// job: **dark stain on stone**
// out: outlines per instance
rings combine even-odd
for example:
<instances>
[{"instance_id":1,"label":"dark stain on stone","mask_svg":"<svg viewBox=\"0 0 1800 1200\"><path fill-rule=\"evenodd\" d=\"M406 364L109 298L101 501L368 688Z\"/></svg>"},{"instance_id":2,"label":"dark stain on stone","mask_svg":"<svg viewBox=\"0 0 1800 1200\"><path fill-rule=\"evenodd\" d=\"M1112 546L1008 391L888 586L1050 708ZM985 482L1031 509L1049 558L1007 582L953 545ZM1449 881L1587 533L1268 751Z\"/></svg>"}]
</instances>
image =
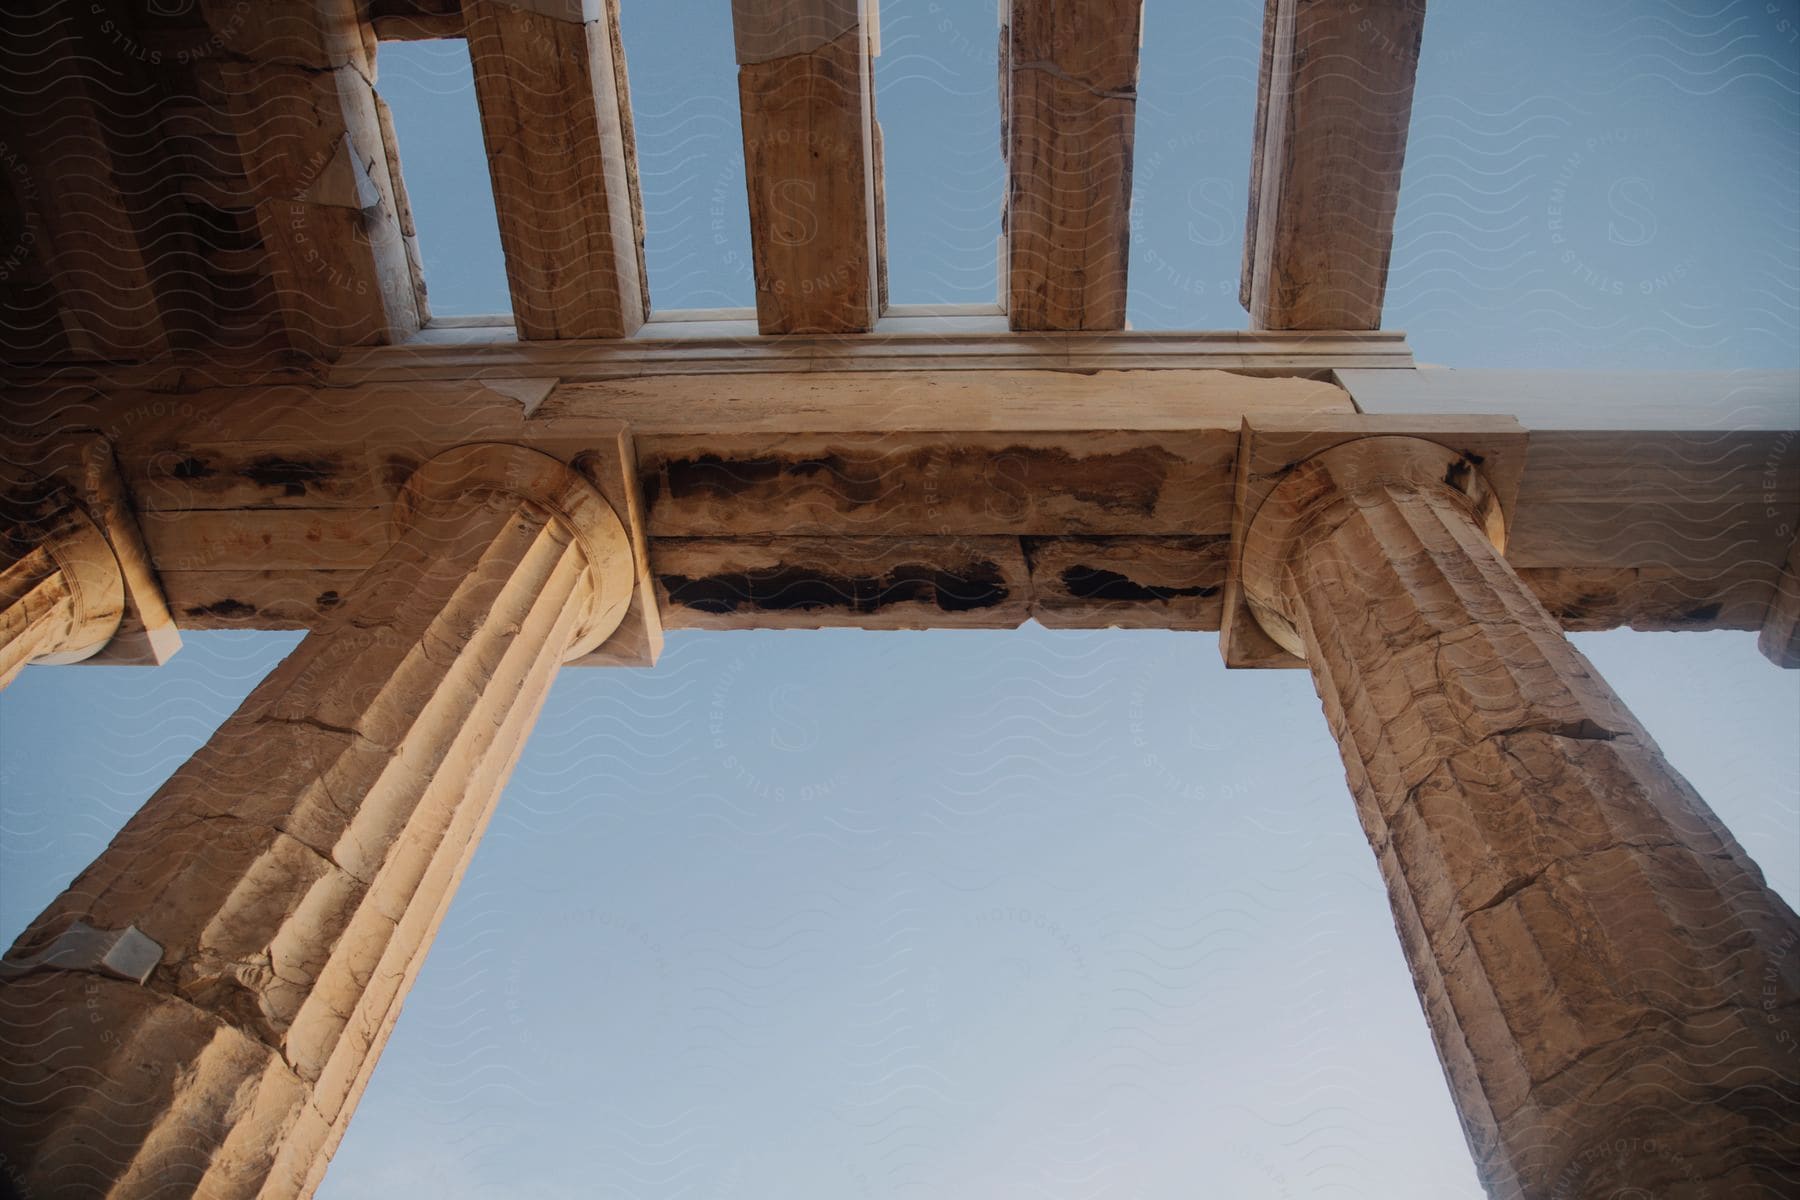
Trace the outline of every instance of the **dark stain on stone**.
<instances>
[{"instance_id":1,"label":"dark stain on stone","mask_svg":"<svg viewBox=\"0 0 1800 1200\"><path fill-rule=\"evenodd\" d=\"M420 459L402 454L394 454L387 457L384 464L385 482L389 491L398 492L422 463Z\"/></svg>"},{"instance_id":2,"label":"dark stain on stone","mask_svg":"<svg viewBox=\"0 0 1800 1200\"><path fill-rule=\"evenodd\" d=\"M190 455L183 458L175 464L171 472L174 478L188 480L207 478L217 473L203 460Z\"/></svg>"},{"instance_id":3,"label":"dark stain on stone","mask_svg":"<svg viewBox=\"0 0 1800 1200\"><path fill-rule=\"evenodd\" d=\"M1612 607L1616 602L1616 597L1609 593L1583 591L1572 598L1566 599L1556 605L1552 613L1563 621L1584 620L1594 613Z\"/></svg>"},{"instance_id":4,"label":"dark stain on stone","mask_svg":"<svg viewBox=\"0 0 1800 1200\"><path fill-rule=\"evenodd\" d=\"M1611 741L1621 736L1618 732L1604 728L1591 719L1586 717L1569 721L1543 721L1504 729L1491 736L1504 737L1533 733L1543 733L1553 736L1576 740L1592 740Z\"/></svg>"},{"instance_id":5,"label":"dark stain on stone","mask_svg":"<svg viewBox=\"0 0 1800 1200\"><path fill-rule=\"evenodd\" d=\"M1198 585L1183 587L1171 587L1139 584L1126 576L1112 571L1077 565L1065 569L1060 576L1063 586L1071 596L1079 599L1124 602L1166 601L1177 598L1204 598L1216 595L1221 589L1217 586Z\"/></svg>"},{"instance_id":6,"label":"dark stain on stone","mask_svg":"<svg viewBox=\"0 0 1800 1200\"><path fill-rule=\"evenodd\" d=\"M1466 491L1473 480L1477 460L1465 456L1449 464L1444 477L1445 484L1458 491Z\"/></svg>"},{"instance_id":7,"label":"dark stain on stone","mask_svg":"<svg viewBox=\"0 0 1800 1200\"><path fill-rule=\"evenodd\" d=\"M852 575L788 565L690 578L679 574L658 577L673 604L708 613L808 611L837 610L869 615L897 603L924 603L949 614L991 608L1004 603L1010 594L998 564L981 560L954 572L923 564L901 564L880 575Z\"/></svg>"},{"instance_id":8,"label":"dark stain on stone","mask_svg":"<svg viewBox=\"0 0 1800 1200\"><path fill-rule=\"evenodd\" d=\"M240 473L246 478L262 487L281 489L285 496L294 497L306 496L309 485L315 485L328 481L337 475L339 467L336 462L324 459L290 459L272 455L259 457L243 468Z\"/></svg>"},{"instance_id":9,"label":"dark stain on stone","mask_svg":"<svg viewBox=\"0 0 1800 1200\"><path fill-rule=\"evenodd\" d=\"M780 476L781 460L772 458L736 459L728 460L713 454L703 454L693 458L672 460L663 465L662 474L669 484L670 499L679 500L698 495L729 497L766 485Z\"/></svg>"},{"instance_id":10,"label":"dark stain on stone","mask_svg":"<svg viewBox=\"0 0 1800 1200\"><path fill-rule=\"evenodd\" d=\"M901 451L844 449L792 456L769 454L734 459L711 453L668 460L642 474L646 503L655 504L665 484L670 501L766 496L785 483L800 483L830 492L845 509L892 502L920 479L932 480L939 505L981 505L997 495L1007 495L1022 504L1059 495L1109 511L1149 515L1155 512L1166 482L1183 463L1179 456L1157 446L1146 446L1108 453L1080 455L1041 446L1014 445L1001 448L937 444Z\"/></svg>"},{"instance_id":11,"label":"dark stain on stone","mask_svg":"<svg viewBox=\"0 0 1800 1200\"><path fill-rule=\"evenodd\" d=\"M341 598L337 590L328 590L316 596L316 605L322 609L330 608L340 603Z\"/></svg>"},{"instance_id":12,"label":"dark stain on stone","mask_svg":"<svg viewBox=\"0 0 1800 1200\"><path fill-rule=\"evenodd\" d=\"M189 606L184 610L186 615L192 617L235 618L254 617L257 612L256 607L234 599L226 598L201 606Z\"/></svg>"},{"instance_id":13,"label":"dark stain on stone","mask_svg":"<svg viewBox=\"0 0 1800 1200\"><path fill-rule=\"evenodd\" d=\"M1721 611L1722 605L1717 603L1695 607L1684 614L1685 620L1697 623L1706 623L1715 620Z\"/></svg>"}]
</instances>

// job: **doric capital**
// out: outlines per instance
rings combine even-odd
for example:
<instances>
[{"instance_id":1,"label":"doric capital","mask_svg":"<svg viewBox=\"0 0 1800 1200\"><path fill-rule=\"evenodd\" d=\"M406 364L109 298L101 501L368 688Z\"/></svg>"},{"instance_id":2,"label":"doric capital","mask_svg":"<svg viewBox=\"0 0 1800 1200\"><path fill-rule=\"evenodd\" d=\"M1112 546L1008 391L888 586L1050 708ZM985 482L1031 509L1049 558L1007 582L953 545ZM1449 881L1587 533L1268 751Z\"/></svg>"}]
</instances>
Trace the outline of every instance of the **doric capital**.
<instances>
[{"instance_id":1,"label":"doric capital","mask_svg":"<svg viewBox=\"0 0 1800 1200\"><path fill-rule=\"evenodd\" d=\"M1305 648L1292 620L1297 600L1286 568L1297 546L1310 537L1329 532L1359 508L1387 501L1396 494L1425 493L1448 501L1467 513L1472 525L1503 553L1505 546L1505 528L1500 499L1471 458L1444 445L1418 437L1373 436L1342 443L1294 466L1266 497L1249 522L1242 547L1242 597L1264 631L1282 648L1304 660Z\"/></svg>"},{"instance_id":2,"label":"doric capital","mask_svg":"<svg viewBox=\"0 0 1800 1200\"><path fill-rule=\"evenodd\" d=\"M70 663L90 657L104 648L120 625L124 610L125 592L122 572L110 544L91 515L62 488L52 488L28 502L8 504L0 534L0 687L27 663Z\"/></svg>"},{"instance_id":3,"label":"doric capital","mask_svg":"<svg viewBox=\"0 0 1800 1200\"><path fill-rule=\"evenodd\" d=\"M587 561L592 584L588 610L564 661L580 657L599 647L624 619L635 584L635 572L629 539L617 514L594 486L574 470L546 454L520 446L501 443L472 443L444 451L422 464L407 481L396 502L395 523L404 528L426 511L445 512L496 494L510 496L552 516L572 537Z\"/></svg>"}]
</instances>

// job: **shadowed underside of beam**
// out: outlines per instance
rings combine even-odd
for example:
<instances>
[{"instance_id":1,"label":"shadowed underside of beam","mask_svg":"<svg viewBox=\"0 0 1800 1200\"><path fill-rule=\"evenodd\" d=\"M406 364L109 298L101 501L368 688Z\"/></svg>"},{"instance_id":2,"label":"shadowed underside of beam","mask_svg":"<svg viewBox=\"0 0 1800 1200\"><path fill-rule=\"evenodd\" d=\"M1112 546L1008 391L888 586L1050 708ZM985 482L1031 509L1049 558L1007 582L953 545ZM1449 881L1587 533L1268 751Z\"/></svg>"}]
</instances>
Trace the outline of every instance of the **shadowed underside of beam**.
<instances>
[{"instance_id":1,"label":"shadowed underside of beam","mask_svg":"<svg viewBox=\"0 0 1800 1200\"><path fill-rule=\"evenodd\" d=\"M170 271L176 248L166 234L171 196L155 187L154 165L145 157L155 142L155 118L142 67L126 55L108 55L100 38L101 6L10 6L0 19L0 115L6 127L0 194L6 197L8 258L0 272L0 346L19 358L47 358L66 353L109 359L153 358L170 347Z\"/></svg>"},{"instance_id":2,"label":"shadowed underside of beam","mask_svg":"<svg viewBox=\"0 0 1800 1200\"><path fill-rule=\"evenodd\" d=\"M399 341L420 327L427 317L396 158L373 87L375 36L352 0L316 0L266 9L208 0L201 6L223 54L215 65L226 106L215 114L235 138L283 323L294 345L313 354L329 354L344 346Z\"/></svg>"},{"instance_id":3,"label":"shadowed underside of beam","mask_svg":"<svg viewBox=\"0 0 1800 1200\"><path fill-rule=\"evenodd\" d=\"M0 278L0 347L13 362L160 361L187 353L204 362L280 363L302 355L332 357L346 347L404 340L426 320L421 267L389 122L373 87L375 35L352 0L261 6L217 0L177 5L107 1L8 13L3 45L7 125L20 131L0 219L21 259Z\"/></svg>"}]
</instances>

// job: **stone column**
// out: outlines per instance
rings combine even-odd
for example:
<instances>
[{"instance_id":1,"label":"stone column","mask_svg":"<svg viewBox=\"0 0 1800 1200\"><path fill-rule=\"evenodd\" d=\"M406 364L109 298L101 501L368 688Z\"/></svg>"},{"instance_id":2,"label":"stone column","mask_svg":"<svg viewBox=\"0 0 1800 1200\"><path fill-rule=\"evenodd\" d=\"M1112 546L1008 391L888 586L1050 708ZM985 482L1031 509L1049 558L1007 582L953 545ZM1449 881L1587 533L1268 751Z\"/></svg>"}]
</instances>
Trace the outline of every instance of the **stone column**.
<instances>
[{"instance_id":1,"label":"stone column","mask_svg":"<svg viewBox=\"0 0 1800 1200\"><path fill-rule=\"evenodd\" d=\"M551 458L515 447L469 446L437 456L412 476L397 507L396 540L323 625L310 634L17 942L0 995L0 1170L26 1197L303 1197L318 1184L560 663L592 650L620 623L634 582L625 531L594 488Z\"/></svg>"},{"instance_id":2,"label":"stone column","mask_svg":"<svg viewBox=\"0 0 1800 1200\"><path fill-rule=\"evenodd\" d=\"M1266 631L1307 662L1341 752L1361 822L1376 854L1415 983L1482 1179L1493 1198L1663 1200L1787 1195L1800 1179L1800 924L1740 847L1501 557L1501 515L1471 463L1426 440L1378 437L1339 446L1293 468L1254 517L1244 545L1244 592Z\"/></svg>"},{"instance_id":3,"label":"stone column","mask_svg":"<svg viewBox=\"0 0 1800 1200\"><path fill-rule=\"evenodd\" d=\"M0 689L8 685L29 662L73 662L93 655L106 645L119 625L124 609L124 583L119 564L98 525L80 505L59 491L28 503L9 503L0 533Z\"/></svg>"}]
</instances>

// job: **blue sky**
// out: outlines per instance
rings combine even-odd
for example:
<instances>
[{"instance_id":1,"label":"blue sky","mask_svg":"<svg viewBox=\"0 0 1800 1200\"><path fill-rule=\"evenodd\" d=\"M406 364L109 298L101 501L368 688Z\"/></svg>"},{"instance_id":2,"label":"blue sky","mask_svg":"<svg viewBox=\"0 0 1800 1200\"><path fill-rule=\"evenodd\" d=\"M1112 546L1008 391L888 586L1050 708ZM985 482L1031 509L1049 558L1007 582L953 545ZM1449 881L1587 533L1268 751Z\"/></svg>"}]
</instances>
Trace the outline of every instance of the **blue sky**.
<instances>
[{"instance_id":1,"label":"blue sky","mask_svg":"<svg viewBox=\"0 0 1800 1200\"><path fill-rule=\"evenodd\" d=\"M656 671L564 671L319 1196L650 1200L1307 1197L1473 1200L1480 1195L1335 751L1303 672L1223 672L1212 634L1042 631L674 634ZM1387 310L1423 361L1452 365L1709 368L1800 365L1800 4L1435 4L1428 20ZM0 698L0 937L11 939L295 642L295 634L208 634L160 670L32 668ZM1137 138L1131 317L1138 328L1243 328L1236 299L1261 6L1148 2ZM885 0L877 103L887 137L891 297L898 303L990 301L1001 189L993 0ZM625 27L643 168L653 303L666 309L752 303L728 9L723 0L625 0ZM1617 634L1577 639L1793 904L1800 899L1800 678L1763 661L1750 634ZM394 109L437 313L500 312L508 303L461 44L383 48L380 87Z\"/></svg>"}]
</instances>

